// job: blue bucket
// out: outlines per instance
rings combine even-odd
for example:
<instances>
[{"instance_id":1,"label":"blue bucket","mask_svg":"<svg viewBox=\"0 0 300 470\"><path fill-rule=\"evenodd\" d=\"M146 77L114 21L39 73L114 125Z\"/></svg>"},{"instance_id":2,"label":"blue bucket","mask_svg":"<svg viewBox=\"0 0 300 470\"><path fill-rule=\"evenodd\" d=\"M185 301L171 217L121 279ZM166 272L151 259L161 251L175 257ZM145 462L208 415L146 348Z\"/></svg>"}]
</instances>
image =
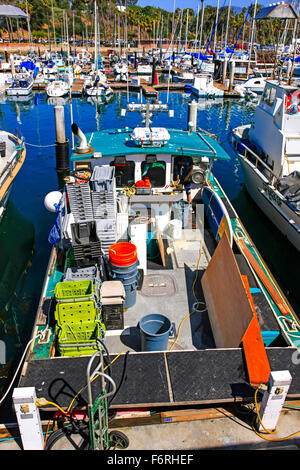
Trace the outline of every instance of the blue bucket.
<instances>
[{"instance_id":1,"label":"blue bucket","mask_svg":"<svg viewBox=\"0 0 300 470\"><path fill-rule=\"evenodd\" d=\"M172 334L173 327L170 320L162 314L150 314L145 316L141 319L139 324L141 339L141 351L163 351L167 350L169 336Z\"/></svg>"},{"instance_id":2,"label":"blue bucket","mask_svg":"<svg viewBox=\"0 0 300 470\"><path fill-rule=\"evenodd\" d=\"M138 269L139 261L137 261L133 264L128 266L116 266L109 262L112 274L112 278L120 280L123 284L125 291L125 297L124 308L128 308L133 306L136 301L136 292L139 273Z\"/></svg>"}]
</instances>

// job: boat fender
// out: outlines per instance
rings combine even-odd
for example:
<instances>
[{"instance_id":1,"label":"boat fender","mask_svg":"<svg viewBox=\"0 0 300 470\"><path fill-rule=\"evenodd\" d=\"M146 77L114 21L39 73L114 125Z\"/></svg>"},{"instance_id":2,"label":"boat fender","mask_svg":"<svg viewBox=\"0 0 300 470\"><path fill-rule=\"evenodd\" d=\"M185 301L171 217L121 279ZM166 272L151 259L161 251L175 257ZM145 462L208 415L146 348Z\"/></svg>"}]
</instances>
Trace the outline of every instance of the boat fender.
<instances>
[{"instance_id":1,"label":"boat fender","mask_svg":"<svg viewBox=\"0 0 300 470\"><path fill-rule=\"evenodd\" d=\"M52 191L47 194L44 199L44 205L47 210L51 212L56 212L56 208L59 204L62 198L62 193L59 191Z\"/></svg>"}]
</instances>

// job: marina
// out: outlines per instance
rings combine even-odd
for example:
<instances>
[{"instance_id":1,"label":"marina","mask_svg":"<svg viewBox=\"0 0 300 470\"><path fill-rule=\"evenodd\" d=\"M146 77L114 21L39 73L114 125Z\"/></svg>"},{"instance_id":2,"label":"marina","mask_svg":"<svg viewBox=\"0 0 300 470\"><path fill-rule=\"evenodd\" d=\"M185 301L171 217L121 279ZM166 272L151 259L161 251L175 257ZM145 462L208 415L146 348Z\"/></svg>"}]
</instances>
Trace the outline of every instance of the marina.
<instances>
[{"instance_id":1,"label":"marina","mask_svg":"<svg viewBox=\"0 0 300 470\"><path fill-rule=\"evenodd\" d=\"M288 185L294 192L286 204L292 212L286 216L296 233L298 208L298 82L289 69L281 83L267 77L262 94L235 85L235 64L212 62L224 79L195 70L192 81L175 66L172 75L170 64L138 61L139 53L135 52L135 62L122 62L108 72L97 60L99 53L104 64L110 61L97 47L98 31L95 27L94 65L84 50L77 68L59 60L40 73L54 78L44 80L36 73L36 85L29 72L30 93L11 95L17 75L12 69L11 84L1 98L1 133L13 142L19 168L9 172L14 184L9 200L6 185L3 189L3 245L17 257L16 246L9 247L11 215L29 228L19 275L9 282L9 265L4 262L0 278L2 336L9 358L2 370L0 446L12 439L11 428L19 428L23 449L67 449L66 436L71 435L82 449L127 449L142 448L128 427L159 426L170 423L215 421L216 447L218 440L219 407L228 416L235 416L235 406L243 407L254 415L248 448L264 440L264 432L276 432L276 423L289 415L297 430L296 410L300 396L298 349L300 339L299 312L299 248L295 238L288 236L274 216L267 216L249 187L245 160L249 161L253 172L265 182L261 195L274 206L279 203L267 188L267 181L276 192L278 183L266 174L293 178ZM278 158L285 171L276 168L275 148L268 147L277 130L280 135L286 123L291 144L284 144L284 153ZM23 417L28 417L27 426L39 425L38 435L21 432ZM267 415L274 396L278 400L275 414ZM5 288L10 283L15 296L8 295ZM215 447L203 440L198 448ZM186 53L184 63L194 65ZM285 92L294 100L286 104ZM270 133L256 129L267 129L270 118ZM6 133L15 128L15 135Z\"/></svg>"}]
</instances>

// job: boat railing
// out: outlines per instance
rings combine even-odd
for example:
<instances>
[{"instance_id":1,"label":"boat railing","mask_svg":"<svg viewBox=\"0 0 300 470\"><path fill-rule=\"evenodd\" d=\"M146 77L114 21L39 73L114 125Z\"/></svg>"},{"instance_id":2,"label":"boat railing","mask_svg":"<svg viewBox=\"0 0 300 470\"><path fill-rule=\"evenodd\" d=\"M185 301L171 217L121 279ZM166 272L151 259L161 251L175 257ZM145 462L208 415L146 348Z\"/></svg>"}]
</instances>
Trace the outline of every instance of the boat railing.
<instances>
[{"instance_id":1,"label":"boat railing","mask_svg":"<svg viewBox=\"0 0 300 470\"><path fill-rule=\"evenodd\" d=\"M10 158L0 174L0 186L2 186L6 179L11 176L11 174L17 163L19 159L20 154L20 150L19 145L13 152ZM23 147L20 148L23 149Z\"/></svg>"},{"instance_id":2,"label":"boat railing","mask_svg":"<svg viewBox=\"0 0 300 470\"><path fill-rule=\"evenodd\" d=\"M239 146L240 145L245 148L245 150L251 154L255 159L255 167L258 168L258 162L260 163L269 174L268 179L269 179L269 183L272 183L279 178L277 176L270 168L257 154L246 145L242 142L239 142ZM246 157L247 159L247 154L243 155L240 153L238 153L239 156L244 158Z\"/></svg>"}]
</instances>

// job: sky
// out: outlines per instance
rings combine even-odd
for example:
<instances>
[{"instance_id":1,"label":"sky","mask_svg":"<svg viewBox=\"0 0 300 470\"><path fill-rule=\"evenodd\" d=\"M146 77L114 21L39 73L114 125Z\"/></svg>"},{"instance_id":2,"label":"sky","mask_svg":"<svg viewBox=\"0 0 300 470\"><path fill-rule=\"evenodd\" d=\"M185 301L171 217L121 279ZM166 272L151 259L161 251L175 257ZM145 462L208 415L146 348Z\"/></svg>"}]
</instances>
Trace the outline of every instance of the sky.
<instances>
[{"instance_id":1,"label":"sky","mask_svg":"<svg viewBox=\"0 0 300 470\"><path fill-rule=\"evenodd\" d=\"M174 0L138 0L137 4L143 7L148 5L162 8L168 11L173 12L174 6ZM199 9L201 9L201 1L197 0L175 0L175 8L192 8L196 14L197 10L197 6L199 3ZM254 0L231 0L231 6L240 7L249 7L251 3L254 3ZM204 6L205 5L217 6L217 0L205 0ZM268 6L273 1L271 0L258 0L258 3L264 6ZM224 0L219 0L220 7L222 7L224 3ZM229 5L228 4L228 0L226 0L225 6Z\"/></svg>"}]
</instances>

